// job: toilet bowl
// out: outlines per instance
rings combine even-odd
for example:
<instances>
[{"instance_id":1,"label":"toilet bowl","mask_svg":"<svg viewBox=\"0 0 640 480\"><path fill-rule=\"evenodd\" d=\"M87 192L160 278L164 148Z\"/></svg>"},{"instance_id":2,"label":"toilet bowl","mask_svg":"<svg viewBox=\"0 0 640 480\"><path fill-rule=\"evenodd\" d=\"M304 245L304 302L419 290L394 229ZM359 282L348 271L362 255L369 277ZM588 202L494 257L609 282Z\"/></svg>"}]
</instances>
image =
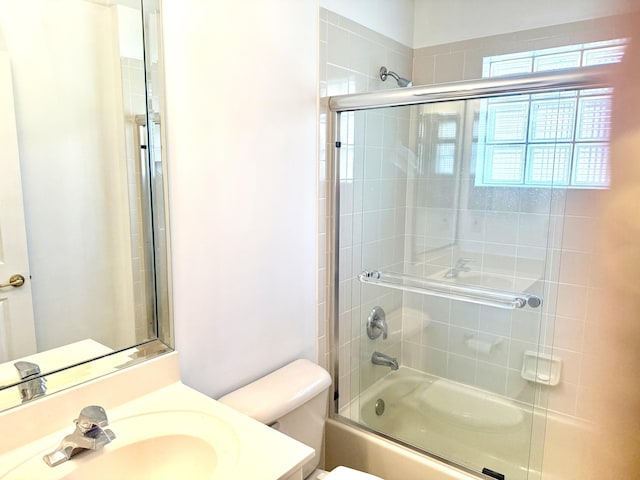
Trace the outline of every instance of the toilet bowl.
<instances>
[{"instance_id":1,"label":"toilet bowl","mask_svg":"<svg viewBox=\"0 0 640 480\"><path fill-rule=\"evenodd\" d=\"M306 359L299 359L247 385L220 398L219 401L313 448L316 453L303 467L303 477L307 480L383 480L376 476L341 466L327 472L318 469L324 433L324 426L328 413L328 397L331 378L326 370Z\"/></svg>"}]
</instances>

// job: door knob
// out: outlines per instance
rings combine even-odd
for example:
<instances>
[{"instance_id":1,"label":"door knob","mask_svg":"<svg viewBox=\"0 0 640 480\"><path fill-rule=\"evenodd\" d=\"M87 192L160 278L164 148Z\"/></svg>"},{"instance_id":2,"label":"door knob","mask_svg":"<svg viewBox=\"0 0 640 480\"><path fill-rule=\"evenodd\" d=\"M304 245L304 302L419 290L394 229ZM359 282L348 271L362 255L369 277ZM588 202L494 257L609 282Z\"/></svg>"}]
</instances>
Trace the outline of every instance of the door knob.
<instances>
[{"instance_id":1,"label":"door knob","mask_svg":"<svg viewBox=\"0 0 640 480\"><path fill-rule=\"evenodd\" d=\"M14 274L9 278L9 282L4 284L0 284L0 288L11 287L17 287L15 288L22 286L25 282L25 277L20 274Z\"/></svg>"}]
</instances>

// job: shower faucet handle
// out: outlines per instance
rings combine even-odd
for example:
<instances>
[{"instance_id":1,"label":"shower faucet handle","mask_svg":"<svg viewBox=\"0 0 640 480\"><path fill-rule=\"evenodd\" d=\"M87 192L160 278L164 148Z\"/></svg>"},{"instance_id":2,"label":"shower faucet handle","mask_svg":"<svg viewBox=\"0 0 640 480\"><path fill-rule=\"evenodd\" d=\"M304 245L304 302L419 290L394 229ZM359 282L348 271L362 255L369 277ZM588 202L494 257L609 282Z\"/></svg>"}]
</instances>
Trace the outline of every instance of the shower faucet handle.
<instances>
[{"instance_id":1,"label":"shower faucet handle","mask_svg":"<svg viewBox=\"0 0 640 480\"><path fill-rule=\"evenodd\" d=\"M367 333L368 337L372 340L377 339L381 334L384 341L388 336L388 327L386 321L386 315L384 310L379 306L375 306L368 316L366 325L367 329Z\"/></svg>"}]
</instances>

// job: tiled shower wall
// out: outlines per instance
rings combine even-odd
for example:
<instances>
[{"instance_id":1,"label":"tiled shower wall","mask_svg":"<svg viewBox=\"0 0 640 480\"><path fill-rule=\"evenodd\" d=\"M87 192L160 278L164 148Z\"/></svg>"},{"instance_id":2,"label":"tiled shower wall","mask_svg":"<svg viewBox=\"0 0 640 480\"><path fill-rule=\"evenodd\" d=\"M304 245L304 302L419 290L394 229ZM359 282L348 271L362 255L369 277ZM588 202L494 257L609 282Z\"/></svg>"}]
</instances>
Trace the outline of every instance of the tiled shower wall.
<instances>
[{"instance_id":1,"label":"tiled shower wall","mask_svg":"<svg viewBox=\"0 0 640 480\"><path fill-rule=\"evenodd\" d=\"M396 141L407 146L409 138L398 138L384 129L388 126L408 123L408 114L360 114L348 142L343 141L342 158L352 158L351 177L341 185L341 229L344 233L341 245L340 299L346 300L340 306L340 405L344 405L359 391L360 383L367 386L381 370L358 370L358 358L368 369L370 350L377 349L398 356L402 363L473 384L522 400L532 401L535 387L519 377L523 350L535 349L539 339L564 361L561 385L548 389L549 408L567 414L588 418L590 409L582 400L584 390L590 388L583 353L597 319L593 306L599 296L597 279L591 275L598 199L604 192L597 190L555 190L527 189L501 189L490 194L491 202L483 212L462 211L462 221L483 235L518 230L518 225L529 226L510 243L492 242L498 250L525 253L518 262L507 266L516 275L544 271L550 281L545 295L545 310L542 316L537 312L498 312L494 309L407 294L402 297L373 289L378 296L367 297L359 310L361 288L354 276L371 263L386 264L382 259L370 257L385 242L396 255L401 248L393 245L401 234L400 217L407 221L406 198L395 209L383 204L369 205L362 178L381 192L383 182L395 190L396 195L411 192L411 182L397 172L385 172L378 155ZM393 86L382 83L377 76L382 64L404 76L412 76L416 85L482 77L482 58L486 56L615 38L619 36L612 19L581 22L413 50L326 10L321 10L320 29L320 94L325 96L372 91ZM328 368L329 362L328 340L329 314L326 305L328 290L326 263L330 246L327 242L328 186L327 155L331 148L326 137L327 112L322 110L320 132L319 208L320 228L319 245L318 360ZM370 307L378 301L390 307L391 339L383 344L363 340L365 320ZM493 357L459 348L470 333L488 340L499 340ZM423 318L405 314L404 337L399 331L398 306L430 312L436 321L425 324ZM363 243L357 232L371 232L383 224L396 226L384 240ZM364 141L364 150L359 152L352 142L364 133L358 129L365 123L374 127L375 146ZM347 134L355 116L349 114L343 122L342 131ZM360 200L366 211L361 218L357 213ZM369 169L369 156L372 151L375 167ZM364 250L371 262L360 263ZM367 155L367 168L361 164L365 151ZM541 244L531 244L531 238L541 238ZM482 250L487 259L493 253Z\"/></svg>"},{"instance_id":2,"label":"tiled shower wall","mask_svg":"<svg viewBox=\"0 0 640 480\"><path fill-rule=\"evenodd\" d=\"M339 287L340 291L339 320L341 342L339 346L341 405L346 405L359 390L361 380L365 387L386 373L386 369L374 368L369 362L361 361L377 350L400 358L402 292L374 288L362 289L356 276L365 268L392 268L403 263L406 184L406 173L402 167L404 152L397 151L396 145L408 142L409 120L407 115L387 110L344 114L341 120L341 171L340 225L341 235L339 251L340 258ZM384 65L404 76L410 75L413 53L410 48L331 12L321 8L320 27L320 94L324 96L368 92L397 86L392 79L382 83L379 77L380 67ZM320 226L318 283L320 291L318 310L318 359L327 367L329 363L328 336L333 333L328 331L326 300L329 296L326 267L327 257L332 247L327 240L327 197L329 176L327 157L331 152L326 135L327 110L321 112L319 210ZM383 344L381 338L365 344L369 346L361 351L362 335L366 335L364 322L370 310L379 303L385 305L390 336ZM382 159L392 156L400 160L394 165L386 164Z\"/></svg>"}]
</instances>

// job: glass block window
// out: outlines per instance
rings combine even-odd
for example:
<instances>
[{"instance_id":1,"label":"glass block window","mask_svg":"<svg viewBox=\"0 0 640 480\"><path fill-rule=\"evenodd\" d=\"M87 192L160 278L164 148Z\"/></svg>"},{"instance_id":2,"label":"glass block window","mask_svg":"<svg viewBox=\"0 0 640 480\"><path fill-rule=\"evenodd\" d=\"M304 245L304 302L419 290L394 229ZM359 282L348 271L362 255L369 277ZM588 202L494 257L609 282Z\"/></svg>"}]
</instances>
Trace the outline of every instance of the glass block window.
<instances>
[{"instance_id":1,"label":"glass block window","mask_svg":"<svg viewBox=\"0 0 640 480\"><path fill-rule=\"evenodd\" d=\"M611 108L611 95L595 97L587 98L581 98L579 103L578 112L577 131L576 136L578 140L585 140L608 141L611 124L610 116Z\"/></svg>"},{"instance_id":2,"label":"glass block window","mask_svg":"<svg viewBox=\"0 0 640 480\"><path fill-rule=\"evenodd\" d=\"M605 142L600 144L582 144L576 145L575 161L573 179L573 185L580 185L589 186L598 185L608 185L609 177L608 165L607 163L609 147Z\"/></svg>"},{"instance_id":3,"label":"glass block window","mask_svg":"<svg viewBox=\"0 0 640 480\"><path fill-rule=\"evenodd\" d=\"M528 147L527 178L526 184L545 185L552 184L567 185L569 182L571 163L572 147L568 145L531 145Z\"/></svg>"},{"instance_id":4,"label":"glass block window","mask_svg":"<svg viewBox=\"0 0 640 480\"><path fill-rule=\"evenodd\" d=\"M533 142L541 142L571 140L573 136L576 112L576 103L575 99L560 100L540 100L532 99L528 106L531 114L530 131L530 140Z\"/></svg>"},{"instance_id":5,"label":"glass block window","mask_svg":"<svg viewBox=\"0 0 640 480\"><path fill-rule=\"evenodd\" d=\"M483 77L495 77L504 75L521 74L587 66L617 63L621 61L627 42L626 38L613 40L581 44L501 55L485 57L483 61Z\"/></svg>"},{"instance_id":6,"label":"glass block window","mask_svg":"<svg viewBox=\"0 0 640 480\"><path fill-rule=\"evenodd\" d=\"M582 188L603 188L609 185L608 142L611 125L611 89L596 89L488 99L482 102L478 125L478 134L474 134L476 185L538 186L558 186ZM488 57L484 58L483 75L489 77L513 74L522 74L619 62L623 56L626 40L615 40Z\"/></svg>"},{"instance_id":7,"label":"glass block window","mask_svg":"<svg viewBox=\"0 0 640 480\"><path fill-rule=\"evenodd\" d=\"M495 184L505 183L503 184L522 183L524 162L524 146L518 145L496 145L487 147L487 152L491 159L491 168L487 170L487 176L490 183Z\"/></svg>"}]
</instances>

